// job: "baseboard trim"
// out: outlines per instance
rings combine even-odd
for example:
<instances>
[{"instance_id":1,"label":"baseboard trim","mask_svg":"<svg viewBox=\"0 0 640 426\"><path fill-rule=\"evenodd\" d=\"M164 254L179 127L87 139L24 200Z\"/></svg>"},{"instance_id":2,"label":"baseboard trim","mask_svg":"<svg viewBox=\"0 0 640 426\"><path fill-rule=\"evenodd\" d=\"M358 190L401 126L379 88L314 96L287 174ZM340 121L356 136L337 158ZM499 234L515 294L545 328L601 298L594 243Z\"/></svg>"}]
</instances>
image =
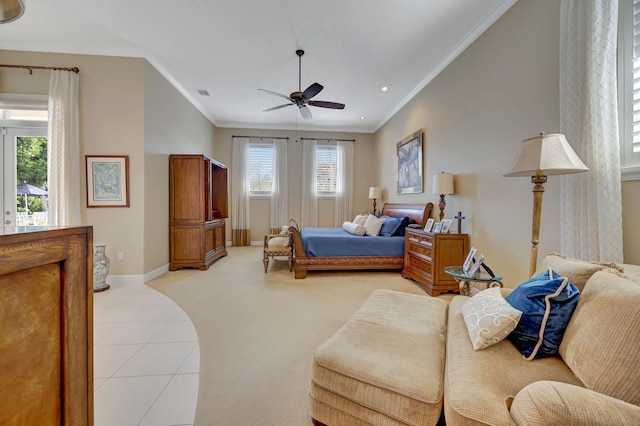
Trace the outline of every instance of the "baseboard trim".
<instances>
[{"instance_id":1,"label":"baseboard trim","mask_svg":"<svg viewBox=\"0 0 640 426\"><path fill-rule=\"evenodd\" d=\"M151 280L160 276L169 271L169 263L147 273L143 275L109 275L107 278L107 283L117 285L141 285Z\"/></svg>"}]
</instances>

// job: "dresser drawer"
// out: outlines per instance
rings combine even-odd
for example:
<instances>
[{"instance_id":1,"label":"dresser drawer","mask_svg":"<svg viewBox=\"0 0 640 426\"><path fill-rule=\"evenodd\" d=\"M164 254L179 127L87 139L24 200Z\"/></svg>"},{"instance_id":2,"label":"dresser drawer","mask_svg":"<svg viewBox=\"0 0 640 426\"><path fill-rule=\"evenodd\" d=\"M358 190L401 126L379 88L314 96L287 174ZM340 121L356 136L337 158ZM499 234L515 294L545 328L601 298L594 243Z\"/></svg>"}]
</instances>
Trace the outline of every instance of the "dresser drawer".
<instances>
[{"instance_id":1,"label":"dresser drawer","mask_svg":"<svg viewBox=\"0 0 640 426\"><path fill-rule=\"evenodd\" d=\"M410 253L417 253L426 256L430 258L432 254L432 247L430 244L426 245L422 243L418 243L410 242L410 245L409 249Z\"/></svg>"},{"instance_id":2,"label":"dresser drawer","mask_svg":"<svg viewBox=\"0 0 640 426\"><path fill-rule=\"evenodd\" d=\"M409 257L409 265L425 272L431 275L432 269L432 263L419 256L417 256L410 252Z\"/></svg>"}]
</instances>

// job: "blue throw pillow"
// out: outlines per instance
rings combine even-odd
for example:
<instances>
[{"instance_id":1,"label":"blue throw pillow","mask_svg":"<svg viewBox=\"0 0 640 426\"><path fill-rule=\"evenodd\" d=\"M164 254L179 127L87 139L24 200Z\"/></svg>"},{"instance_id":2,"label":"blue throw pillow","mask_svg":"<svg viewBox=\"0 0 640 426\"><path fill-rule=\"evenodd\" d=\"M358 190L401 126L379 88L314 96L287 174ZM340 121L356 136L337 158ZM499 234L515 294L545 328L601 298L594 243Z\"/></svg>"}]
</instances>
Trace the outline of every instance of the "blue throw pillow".
<instances>
[{"instance_id":1,"label":"blue throw pillow","mask_svg":"<svg viewBox=\"0 0 640 426\"><path fill-rule=\"evenodd\" d=\"M379 235L388 237L396 235L397 232L402 222L400 219L395 218L387 216L380 216L386 219L382 225Z\"/></svg>"},{"instance_id":2,"label":"blue throw pillow","mask_svg":"<svg viewBox=\"0 0 640 426\"><path fill-rule=\"evenodd\" d=\"M522 312L521 318L515 330L507 338L514 344L527 360L531 360L556 355L567 325L577 304L579 296L579 291L576 286L570 283L566 277L561 277L550 269L549 270L531 278L514 289L506 299L512 306Z\"/></svg>"}]
</instances>

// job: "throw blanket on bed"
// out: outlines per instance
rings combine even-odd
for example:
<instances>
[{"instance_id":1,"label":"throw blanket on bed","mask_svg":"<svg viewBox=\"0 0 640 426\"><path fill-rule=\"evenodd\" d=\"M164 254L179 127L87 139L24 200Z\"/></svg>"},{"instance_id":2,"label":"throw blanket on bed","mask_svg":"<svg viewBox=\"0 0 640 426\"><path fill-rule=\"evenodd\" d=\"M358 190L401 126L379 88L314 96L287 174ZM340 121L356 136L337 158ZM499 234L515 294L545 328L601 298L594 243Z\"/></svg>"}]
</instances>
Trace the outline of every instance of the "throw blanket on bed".
<instances>
[{"instance_id":1,"label":"throw blanket on bed","mask_svg":"<svg viewBox=\"0 0 640 426\"><path fill-rule=\"evenodd\" d=\"M379 236L374 237L368 236L358 236L351 234L340 228L324 228L304 227L300 233L304 250L309 257L354 256L404 256L404 236L387 237Z\"/></svg>"}]
</instances>

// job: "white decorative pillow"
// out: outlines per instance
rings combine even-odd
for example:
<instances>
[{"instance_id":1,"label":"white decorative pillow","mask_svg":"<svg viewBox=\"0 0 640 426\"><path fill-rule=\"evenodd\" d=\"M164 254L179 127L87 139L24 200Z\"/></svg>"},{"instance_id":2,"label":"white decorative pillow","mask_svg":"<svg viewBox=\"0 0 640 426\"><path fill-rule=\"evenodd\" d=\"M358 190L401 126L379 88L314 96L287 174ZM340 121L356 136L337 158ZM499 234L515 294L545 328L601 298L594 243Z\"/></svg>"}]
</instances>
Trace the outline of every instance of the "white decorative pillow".
<instances>
[{"instance_id":1,"label":"white decorative pillow","mask_svg":"<svg viewBox=\"0 0 640 426\"><path fill-rule=\"evenodd\" d=\"M493 287L476 294L462 306L462 312L474 350L478 350L486 348L495 344L506 338L516 327L520 319L522 312L512 307L509 303L502 295L499 288Z\"/></svg>"},{"instance_id":2,"label":"white decorative pillow","mask_svg":"<svg viewBox=\"0 0 640 426\"><path fill-rule=\"evenodd\" d=\"M349 222L344 222L342 226L342 227L345 231L357 236L364 236L366 232L365 228L362 226L355 223Z\"/></svg>"},{"instance_id":3,"label":"white decorative pillow","mask_svg":"<svg viewBox=\"0 0 640 426\"><path fill-rule=\"evenodd\" d=\"M366 231L366 235L371 236L378 236L381 228L386 218L379 218L375 216L370 214L368 216L364 225Z\"/></svg>"},{"instance_id":4,"label":"white decorative pillow","mask_svg":"<svg viewBox=\"0 0 640 426\"><path fill-rule=\"evenodd\" d=\"M286 235L288 233L288 229L289 229L288 225L283 225L279 234L282 235Z\"/></svg>"},{"instance_id":5,"label":"white decorative pillow","mask_svg":"<svg viewBox=\"0 0 640 426\"><path fill-rule=\"evenodd\" d=\"M367 216L363 215L357 215L352 222L358 225L364 226L365 222L366 222Z\"/></svg>"}]
</instances>

